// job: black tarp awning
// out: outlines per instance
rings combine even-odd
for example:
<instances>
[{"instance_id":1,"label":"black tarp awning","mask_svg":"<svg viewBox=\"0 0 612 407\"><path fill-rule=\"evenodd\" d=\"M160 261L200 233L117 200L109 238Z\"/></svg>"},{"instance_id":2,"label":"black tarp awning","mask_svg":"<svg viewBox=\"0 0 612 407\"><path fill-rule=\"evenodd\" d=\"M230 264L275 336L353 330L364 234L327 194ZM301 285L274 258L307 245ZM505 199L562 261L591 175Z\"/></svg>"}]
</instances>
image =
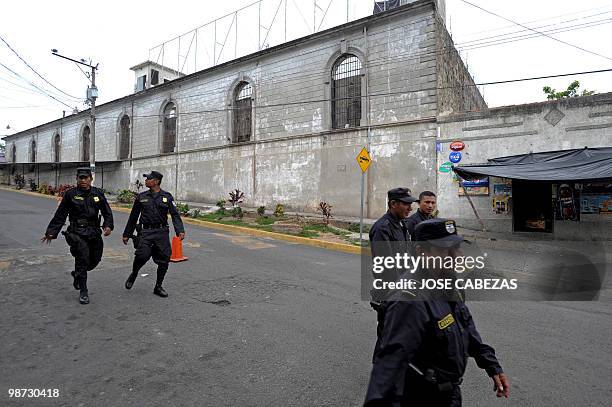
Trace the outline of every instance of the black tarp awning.
<instances>
[{"instance_id":1,"label":"black tarp awning","mask_svg":"<svg viewBox=\"0 0 612 407\"><path fill-rule=\"evenodd\" d=\"M602 148L590 148L534 153L489 159L487 164L473 164L454 166L453 170L462 178L468 180L487 176L536 181L566 181L595 180L612 178L612 146Z\"/></svg>"}]
</instances>

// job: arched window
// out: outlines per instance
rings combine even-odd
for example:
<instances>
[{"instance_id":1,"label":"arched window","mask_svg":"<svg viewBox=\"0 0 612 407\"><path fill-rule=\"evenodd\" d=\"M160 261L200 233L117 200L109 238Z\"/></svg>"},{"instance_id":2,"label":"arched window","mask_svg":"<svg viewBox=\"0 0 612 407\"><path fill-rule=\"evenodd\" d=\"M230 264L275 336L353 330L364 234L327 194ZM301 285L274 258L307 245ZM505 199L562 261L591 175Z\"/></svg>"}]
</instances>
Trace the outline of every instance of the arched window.
<instances>
[{"instance_id":1,"label":"arched window","mask_svg":"<svg viewBox=\"0 0 612 407\"><path fill-rule=\"evenodd\" d=\"M177 115L177 111L176 106L173 102L169 102L165 107L163 113L163 128L162 149L161 153L171 153L175 151L176 143Z\"/></svg>"},{"instance_id":2,"label":"arched window","mask_svg":"<svg viewBox=\"0 0 612 407\"><path fill-rule=\"evenodd\" d=\"M32 163L36 162L36 157L37 153L36 148L36 141L34 140L32 140L30 146L30 162Z\"/></svg>"},{"instance_id":3,"label":"arched window","mask_svg":"<svg viewBox=\"0 0 612 407\"><path fill-rule=\"evenodd\" d=\"M81 152L82 161L86 162L90 160L90 127L86 125L83 129L82 134L82 154Z\"/></svg>"},{"instance_id":4,"label":"arched window","mask_svg":"<svg viewBox=\"0 0 612 407\"><path fill-rule=\"evenodd\" d=\"M124 159L128 158L130 149L130 119L128 115L124 115L120 121L120 131L119 154L119 159Z\"/></svg>"},{"instance_id":5,"label":"arched window","mask_svg":"<svg viewBox=\"0 0 612 407\"><path fill-rule=\"evenodd\" d=\"M362 64L357 56L350 54L345 54L338 59L334 64L332 70L332 90L331 94L332 104L332 124L333 128L345 128L351 126L360 126L361 114L361 74Z\"/></svg>"},{"instance_id":6,"label":"arched window","mask_svg":"<svg viewBox=\"0 0 612 407\"><path fill-rule=\"evenodd\" d=\"M60 134L56 133L54 137L53 142L54 158L54 162L60 162L61 154L60 156L61 146L61 139Z\"/></svg>"},{"instance_id":7,"label":"arched window","mask_svg":"<svg viewBox=\"0 0 612 407\"><path fill-rule=\"evenodd\" d=\"M252 100L253 89L251 84L247 82L240 82L236 88L234 93L233 114L233 141L236 143L250 141L252 129Z\"/></svg>"}]
</instances>

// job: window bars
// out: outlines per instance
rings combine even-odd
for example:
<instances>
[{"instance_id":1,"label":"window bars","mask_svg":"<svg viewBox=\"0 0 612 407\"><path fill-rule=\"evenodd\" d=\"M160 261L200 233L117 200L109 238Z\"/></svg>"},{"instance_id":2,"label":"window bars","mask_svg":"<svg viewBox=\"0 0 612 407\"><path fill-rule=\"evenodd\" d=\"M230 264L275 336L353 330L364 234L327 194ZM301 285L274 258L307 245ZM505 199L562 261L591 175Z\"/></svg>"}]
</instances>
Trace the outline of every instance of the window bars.
<instances>
[{"instance_id":1,"label":"window bars","mask_svg":"<svg viewBox=\"0 0 612 407\"><path fill-rule=\"evenodd\" d=\"M128 158L129 154L130 146L130 119L128 115L124 115L120 122L120 134L119 155L119 159L124 159Z\"/></svg>"},{"instance_id":2,"label":"window bars","mask_svg":"<svg viewBox=\"0 0 612 407\"><path fill-rule=\"evenodd\" d=\"M87 126L83 129L82 140L82 161L89 161L90 159L90 130L89 126Z\"/></svg>"},{"instance_id":3,"label":"window bars","mask_svg":"<svg viewBox=\"0 0 612 407\"><path fill-rule=\"evenodd\" d=\"M353 126L360 126L361 114L361 71L362 65L360 59L353 55L347 54L337 60L332 69L332 128L345 128Z\"/></svg>"},{"instance_id":4,"label":"window bars","mask_svg":"<svg viewBox=\"0 0 612 407\"><path fill-rule=\"evenodd\" d=\"M236 89L233 114L233 128L234 142L237 143L250 141L251 137L252 119L252 96L253 90L252 85L246 82L241 82Z\"/></svg>"},{"instance_id":5,"label":"window bars","mask_svg":"<svg viewBox=\"0 0 612 407\"><path fill-rule=\"evenodd\" d=\"M177 115L176 105L171 102L166 105L164 109L163 128L162 153L171 153L175 151L176 141Z\"/></svg>"}]
</instances>

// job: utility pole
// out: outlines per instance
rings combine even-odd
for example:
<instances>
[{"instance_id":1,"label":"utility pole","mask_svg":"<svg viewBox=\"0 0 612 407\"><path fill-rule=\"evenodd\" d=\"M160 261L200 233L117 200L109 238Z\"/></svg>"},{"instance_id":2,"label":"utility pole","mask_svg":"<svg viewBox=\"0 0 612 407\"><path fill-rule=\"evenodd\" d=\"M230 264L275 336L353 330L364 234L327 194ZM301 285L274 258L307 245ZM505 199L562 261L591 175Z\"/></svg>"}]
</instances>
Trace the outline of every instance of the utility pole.
<instances>
[{"instance_id":1,"label":"utility pole","mask_svg":"<svg viewBox=\"0 0 612 407\"><path fill-rule=\"evenodd\" d=\"M92 84L87 89L87 100L91 106L90 111L91 128L90 131L90 151L89 155L90 167L93 176L95 177L95 142L96 128L95 124L96 120L95 111L95 103L98 96L98 90L95 83L96 77L96 72L99 64L93 65L86 63L84 59L76 60L59 54L57 49L51 49L52 54L59 57L73 62L77 64L86 66L91 69L91 73L84 73Z\"/></svg>"}]
</instances>

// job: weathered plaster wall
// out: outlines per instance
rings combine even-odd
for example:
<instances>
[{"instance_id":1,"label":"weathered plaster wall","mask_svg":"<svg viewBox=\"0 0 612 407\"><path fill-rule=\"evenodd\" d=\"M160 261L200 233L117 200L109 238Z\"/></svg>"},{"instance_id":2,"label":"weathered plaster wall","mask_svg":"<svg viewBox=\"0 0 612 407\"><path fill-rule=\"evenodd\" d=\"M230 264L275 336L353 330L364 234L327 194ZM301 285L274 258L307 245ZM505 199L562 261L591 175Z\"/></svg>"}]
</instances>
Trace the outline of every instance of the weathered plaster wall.
<instances>
[{"instance_id":1,"label":"weathered plaster wall","mask_svg":"<svg viewBox=\"0 0 612 407\"><path fill-rule=\"evenodd\" d=\"M612 92L587 97L497 108L466 114L439 118L441 151L437 157L437 167L448 160L450 142L461 139L466 145L460 164L485 163L491 158L537 152L561 150L589 147L612 147ZM452 182L452 174L438 172L438 204L441 216L459 219L465 225L478 228L479 224L466 198L458 196L458 184ZM491 205L491 196L473 196L472 201L489 229L507 232L512 231L512 218L510 214L494 214ZM601 223L607 219L599 216L593 217L585 216L580 226L573 222L555 222L555 235L575 235L579 227L588 229L584 224L591 222ZM611 231L612 222L606 222L606 230Z\"/></svg>"}]
</instances>

